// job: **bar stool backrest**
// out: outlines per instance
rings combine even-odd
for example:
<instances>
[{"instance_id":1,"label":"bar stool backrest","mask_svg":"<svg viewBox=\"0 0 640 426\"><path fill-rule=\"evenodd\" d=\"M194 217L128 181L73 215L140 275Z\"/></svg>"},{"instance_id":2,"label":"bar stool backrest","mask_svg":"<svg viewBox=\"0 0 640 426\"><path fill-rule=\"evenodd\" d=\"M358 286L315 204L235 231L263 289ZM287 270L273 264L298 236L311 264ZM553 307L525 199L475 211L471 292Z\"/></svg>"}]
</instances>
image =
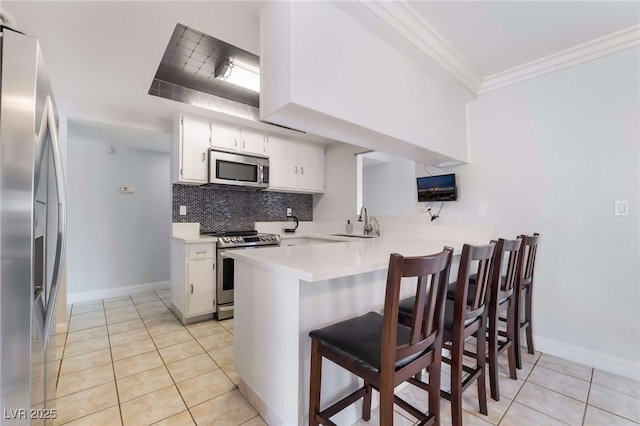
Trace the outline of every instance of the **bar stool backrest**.
<instances>
[{"instance_id":1,"label":"bar stool backrest","mask_svg":"<svg viewBox=\"0 0 640 426\"><path fill-rule=\"evenodd\" d=\"M523 237L519 237L515 240L511 240L499 239L496 244L494 255L493 273L491 280L491 287L493 294L497 294L497 301L512 294L515 287L519 282L517 272ZM503 279L502 271L506 269L506 273Z\"/></svg>"},{"instance_id":2,"label":"bar stool backrest","mask_svg":"<svg viewBox=\"0 0 640 426\"><path fill-rule=\"evenodd\" d=\"M517 273L520 280L520 286L531 285L533 281L537 249L539 234L536 233L532 236L522 235L519 237L523 239L522 249L520 254L521 258L519 265L520 271Z\"/></svg>"},{"instance_id":3,"label":"bar stool backrest","mask_svg":"<svg viewBox=\"0 0 640 426\"><path fill-rule=\"evenodd\" d=\"M454 318L466 318L477 317L484 311L486 303L486 295L487 289L492 272L492 260L495 247L495 242L487 245L473 245L465 244L463 248L458 273L455 297ZM474 286L470 286L470 276L473 269L477 269L476 276L476 282ZM474 268L474 264L477 264L477 268ZM472 294L468 294L471 289Z\"/></svg>"},{"instance_id":4,"label":"bar stool backrest","mask_svg":"<svg viewBox=\"0 0 640 426\"><path fill-rule=\"evenodd\" d=\"M396 361L419 354L430 348L437 337L441 337L443 332L444 312L444 305L446 297L446 288L448 281L453 249L446 247L442 252L435 255L420 257L404 257L395 253L390 256L385 298L381 358L381 369L390 368L393 372ZM408 344L397 346L397 339L398 317L401 279L409 277L417 277L414 311L411 326L410 340Z\"/></svg>"}]
</instances>

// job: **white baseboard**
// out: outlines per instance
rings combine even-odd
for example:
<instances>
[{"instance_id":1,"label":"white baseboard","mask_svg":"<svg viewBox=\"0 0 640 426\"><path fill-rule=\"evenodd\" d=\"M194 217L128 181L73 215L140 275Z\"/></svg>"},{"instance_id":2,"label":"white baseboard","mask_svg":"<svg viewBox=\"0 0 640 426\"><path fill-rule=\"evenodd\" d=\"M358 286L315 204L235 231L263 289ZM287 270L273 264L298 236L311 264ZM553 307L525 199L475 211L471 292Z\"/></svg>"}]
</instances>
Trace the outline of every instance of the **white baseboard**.
<instances>
[{"instance_id":1,"label":"white baseboard","mask_svg":"<svg viewBox=\"0 0 640 426\"><path fill-rule=\"evenodd\" d=\"M539 336L534 336L534 347L543 353L559 357L568 360L639 381L640 381L640 362L631 360L600 352L572 345L562 342Z\"/></svg>"},{"instance_id":2,"label":"white baseboard","mask_svg":"<svg viewBox=\"0 0 640 426\"><path fill-rule=\"evenodd\" d=\"M91 301L141 293L169 289L171 285L171 281L160 281L162 282L147 283L128 286L116 287L107 289L84 292L71 293L67 295L67 303L70 304Z\"/></svg>"}]
</instances>

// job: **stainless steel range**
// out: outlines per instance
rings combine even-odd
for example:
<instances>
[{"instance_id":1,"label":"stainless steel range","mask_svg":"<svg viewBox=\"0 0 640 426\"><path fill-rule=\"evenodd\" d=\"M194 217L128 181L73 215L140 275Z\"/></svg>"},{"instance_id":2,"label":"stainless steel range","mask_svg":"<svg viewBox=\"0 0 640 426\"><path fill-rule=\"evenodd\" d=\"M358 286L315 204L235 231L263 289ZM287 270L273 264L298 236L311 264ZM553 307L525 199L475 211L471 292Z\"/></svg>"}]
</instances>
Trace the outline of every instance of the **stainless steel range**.
<instances>
[{"instance_id":1,"label":"stainless steel range","mask_svg":"<svg viewBox=\"0 0 640 426\"><path fill-rule=\"evenodd\" d=\"M228 250L242 250L278 246L280 245L280 236L276 234L263 234L251 229L251 231L234 231L205 233L202 235L218 236L217 247L216 307L217 316L219 320L233 317L234 307L234 259L224 256Z\"/></svg>"}]
</instances>

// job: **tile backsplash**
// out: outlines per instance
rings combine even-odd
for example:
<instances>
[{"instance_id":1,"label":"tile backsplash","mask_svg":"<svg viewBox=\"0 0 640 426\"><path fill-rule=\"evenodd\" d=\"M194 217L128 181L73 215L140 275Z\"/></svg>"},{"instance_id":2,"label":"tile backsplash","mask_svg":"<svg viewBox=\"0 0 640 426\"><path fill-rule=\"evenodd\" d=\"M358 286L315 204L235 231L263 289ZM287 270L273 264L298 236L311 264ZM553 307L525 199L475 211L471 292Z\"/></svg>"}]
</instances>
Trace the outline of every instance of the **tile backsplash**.
<instances>
[{"instance_id":1,"label":"tile backsplash","mask_svg":"<svg viewBox=\"0 0 640 426\"><path fill-rule=\"evenodd\" d=\"M223 231L230 231L254 229L255 222L286 221L286 211L288 207L292 208L294 215L301 221L313 221L313 196L309 194L301 194L274 192L223 186L196 186L173 184L173 191L172 214L173 222L200 222L202 232ZM186 216L179 215L179 206L186 206Z\"/></svg>"}]
</instances>

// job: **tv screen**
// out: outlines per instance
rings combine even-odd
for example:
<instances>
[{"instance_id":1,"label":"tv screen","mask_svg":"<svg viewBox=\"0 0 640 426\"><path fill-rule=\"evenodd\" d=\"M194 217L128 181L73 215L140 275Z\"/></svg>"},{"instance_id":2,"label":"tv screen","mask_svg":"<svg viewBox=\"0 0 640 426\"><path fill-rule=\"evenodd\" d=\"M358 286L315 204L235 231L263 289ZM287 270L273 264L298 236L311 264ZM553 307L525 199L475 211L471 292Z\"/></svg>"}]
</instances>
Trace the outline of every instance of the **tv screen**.
<instances>
[{"instance_id":1,"label":"tv screen","mask_svg":"<svg viewBox=\"0 0 640 426\"><path fill-rule=\"evenodd\" d=\"M431 176L417 178L417 192L418 202L449 201L453 201L457 200L457 192L455 174L449 174L445 175Z\"/></svg>"}]
</instances>

